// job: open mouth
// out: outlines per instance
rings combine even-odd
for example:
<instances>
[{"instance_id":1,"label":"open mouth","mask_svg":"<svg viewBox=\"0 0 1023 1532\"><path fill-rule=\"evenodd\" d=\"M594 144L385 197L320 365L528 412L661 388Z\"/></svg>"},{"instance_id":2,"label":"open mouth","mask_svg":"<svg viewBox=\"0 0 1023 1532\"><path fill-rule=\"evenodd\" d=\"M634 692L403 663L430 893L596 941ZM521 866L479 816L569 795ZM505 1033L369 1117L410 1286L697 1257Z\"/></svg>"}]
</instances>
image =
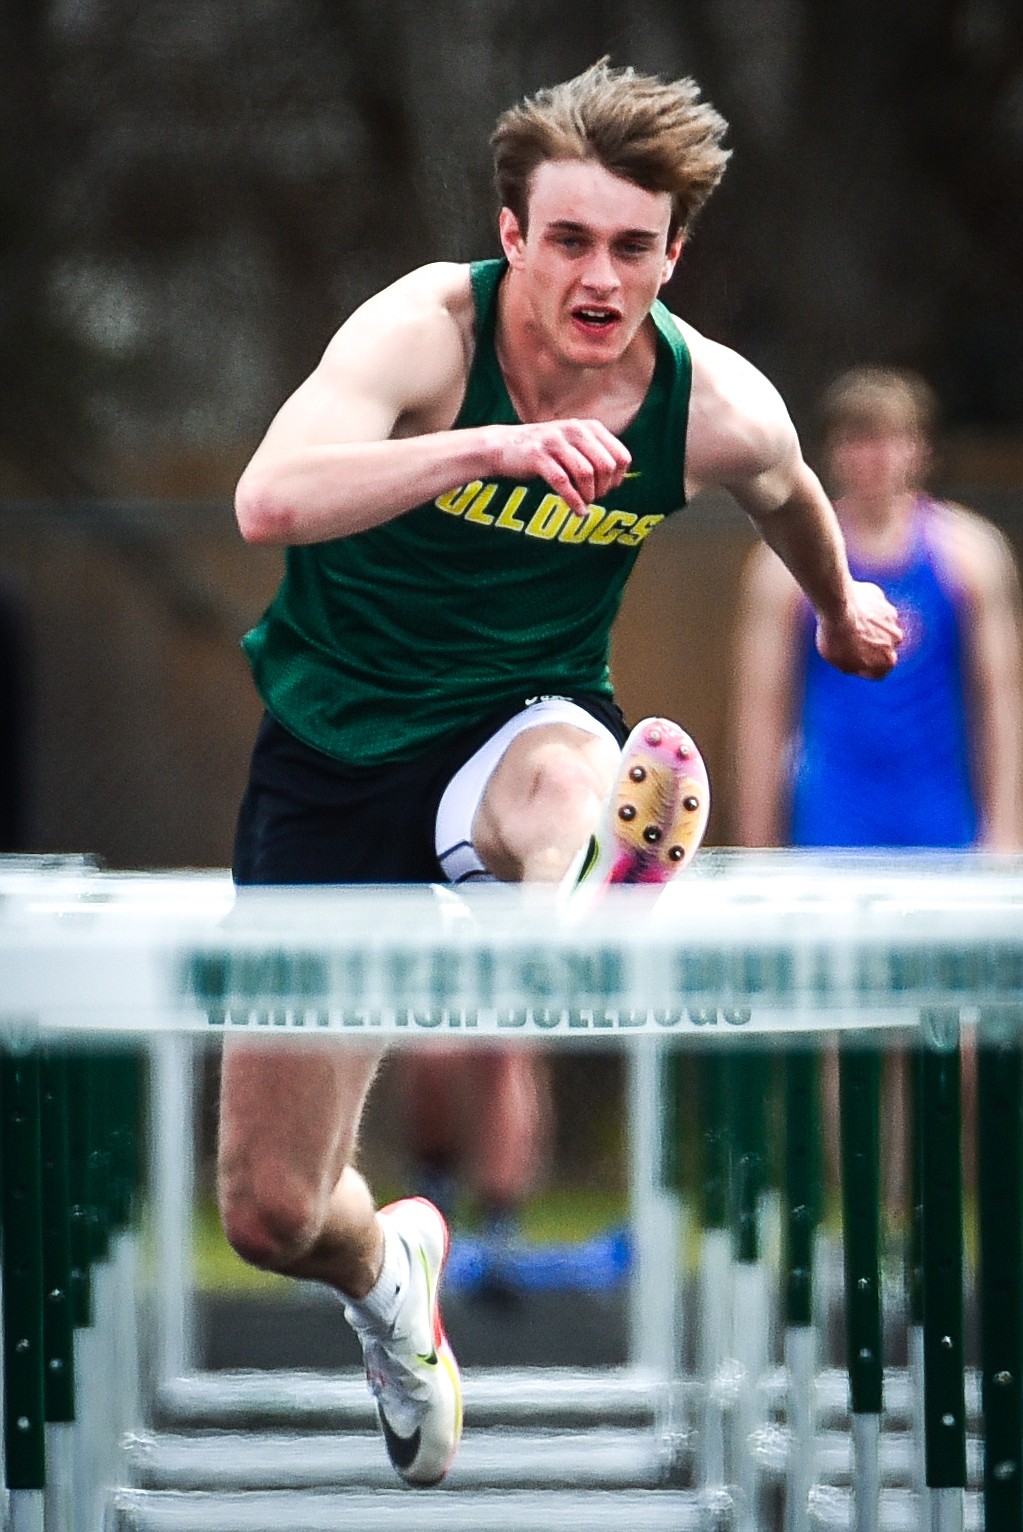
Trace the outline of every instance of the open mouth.
<instances>
[{"instance_id":1,"label":"open mouth","mask_svg":"<svg viewBox=\"0 0 1023 1532\"><path fill-rule=\"evenodd\" d=\"M617 312L609 309L587 306L581 306L572 310L573 317L576 322L587 329L595 332L609 329L617 322L620 317Z\"/></svg>"}]
</instances>

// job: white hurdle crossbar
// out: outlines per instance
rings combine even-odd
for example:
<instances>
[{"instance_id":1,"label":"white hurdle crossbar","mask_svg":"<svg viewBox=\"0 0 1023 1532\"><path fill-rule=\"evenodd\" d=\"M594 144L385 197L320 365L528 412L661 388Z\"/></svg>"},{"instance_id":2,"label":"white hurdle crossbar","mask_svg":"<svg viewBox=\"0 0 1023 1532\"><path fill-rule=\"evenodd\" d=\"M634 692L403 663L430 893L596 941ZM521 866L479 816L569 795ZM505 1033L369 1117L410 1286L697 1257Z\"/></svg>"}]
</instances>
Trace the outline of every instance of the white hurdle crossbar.
<instances>
[{"instance_id":1,"label":"white hurdle crossbar","mask_svg":"<svg viewBox=\"0 0 1023 1532\"><path fill-rule=\"evenodd\" d=\"M153 1190L158 1208L159 1323L148 1384L173 1397L194 1376L185 1231L190 1214L191 1121L187 1056L193 1041L246 1030L262 1036L394 1040L429 1046L432 1039L622 1045L628 1050L632 1209L636 1252L630 1307L631 1383L656 1399L662 1474L677 1492L680 1460L701 1432L702 1476L689 1501L695 1523L755 1531L765 1488L780 1464L800 1484L798 1503L786 1502L786 1527L827 1526L902 1526L906 1507L882 1485L885 1442L873 1486L854 1485L851 1503L818 1478L826 1452L816 1426L827 1414L818 1373L813 1410L773 1403L759 1337L729 1332L727 1313L702 1341L713 1376L691 1379L678 1373L683 1338L677 1326L679 1203L664 1181L661 1097L667 1048L818 1040L830 1033L918 1031L922 1016L992 1024L1014 1037L1023 1013L1023 863L979 856L821 856L791 853L704 853L684 878L655 897L641 889L612 890L581 922L567 917L544 890L481 886L466 897L472 919L451 923L430 889L233 889L224 874L117 874L83 864L0 864L0 1035L7 1057L133 1041L147 1048L154 1084ZM759 1311L765 1277L759 1266L733 1266L713 1231L704 1239L708 1313L725 1291L740 1292L746 1316ZM940 1479L917 1495L908 1525L959 1528L975 1520L977 1503ZM81 1436L92 1482L116 1473L115 1436L126 1426L123 1409ZM126 1245L113 1264L104 1331L117 1336L135 1256ZM9 1524L18 1532L42 1525L41 1497L11 1487ZM95 1532L88 1519L64 1508L51 1511L44 1532ZM786 1340L790 1368L812 1368L792 1335ZM782 1442L771 1422L779 1409L798 1434ZM1003 1481L1021 1473L1018 1454L998 1464ZM906 1460L919 1485L919 1440ZM147 1524L133 1501L123 1526ZM86 1355L85 1377L99 1375Z\"/></svg>"}]
</instances>

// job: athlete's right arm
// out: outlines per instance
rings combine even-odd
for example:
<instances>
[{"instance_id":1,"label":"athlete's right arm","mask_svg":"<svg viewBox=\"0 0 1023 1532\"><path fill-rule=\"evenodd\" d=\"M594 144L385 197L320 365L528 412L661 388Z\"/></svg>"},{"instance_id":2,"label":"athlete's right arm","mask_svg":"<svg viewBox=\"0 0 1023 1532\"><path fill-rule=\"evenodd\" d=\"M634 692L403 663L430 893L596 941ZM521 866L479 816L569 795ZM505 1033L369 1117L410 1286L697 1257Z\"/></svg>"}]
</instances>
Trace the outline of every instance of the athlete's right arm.
<instances>
[{"instance_id":1,"label":"athlete's right arm","mask_svg":"<svg viewBox=\"0 0 1023 1532\"><path fill-rule=\"evenodd\" d=\"M452 430L466 386L473 345L473 310L467 267L439 263L417 270L364 303L336 333L315 371L282 406L241 477L235 496L236 517L245 540L276 545L310 543L346 536L383 523L452 488L486 477L542 477L579 513L625 471L629 455L606 429L596 421L561 421Z\"/></svg>"}]
</instances>

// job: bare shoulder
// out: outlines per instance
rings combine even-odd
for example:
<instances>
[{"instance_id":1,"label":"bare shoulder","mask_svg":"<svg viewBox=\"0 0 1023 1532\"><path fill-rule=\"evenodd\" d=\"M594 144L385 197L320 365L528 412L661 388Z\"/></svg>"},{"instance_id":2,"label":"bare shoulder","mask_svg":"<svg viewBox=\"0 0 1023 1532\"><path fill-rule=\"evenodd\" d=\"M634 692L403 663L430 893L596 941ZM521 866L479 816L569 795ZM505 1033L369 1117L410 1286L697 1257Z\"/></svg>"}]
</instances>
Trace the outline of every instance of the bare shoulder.
<instances>
[{"instance_id":1,"label":"bare shoulder","mask_svg":"<svg viewBox=\"0 0 1023 1532\"><path fill-rule=\"evenodd\" d=\"M317 370L324 386L339 395L370 395L391 404L395 435L443 429L455 419L472 362L473 336L473 305L468 266L437 262L410 272L359 305L330 341Z\"/></svg>"},{"instance_id":2,"label":"bare shoulder","mask_svg":"<svg viewBox=\"0 0 1023 1532\"><path fill-rule=\"evenodd\" d=\"M415 269L399 278L363 302L342 326L338 337L349 331L370 328L378 332L413 326L447 328L452 325L460 329L467 323L471 326L473 308L469 266L462 264L435 262Z\"/></svg>"},{"instance_id":3,"label":"bare shoulder","mask_svg":"<svg viewBox=\"0 0 1023 1532\"><path fill-rule=\"evenodd\" d=\"M323 364L327 369L346 368L362 363L387 369L396 366L406 383L430 392L446 374L463 371L473 350L474 312L468 266L437 262L418 268L376 293L357 308L336 333L324 353Z\"/></svg>"},{"instance_id":4,"label":"bare shoulder","mask_svg":"<svg viewBox=\"0 0 1023 1532\"><path fill-rule=\"evenodd\" d=\"M456 418L469 373L473 344L473 305L468 267L440 263L416 269L363 302L336 332L315 369L282 406L272 423L257 456L264 457L300 444L383 439L392 436L408 436L446 429Z\"/></svg>"},{"instance_id":5,"label":"bare shoulder","mask_svg":"<svg viewBox=\"0 0 1023 1532\"><path fill-rule=\"evenodd\" d=\"M686 342L692 359L692 386L687 444L687 469L695 490L715 483L730 487L756 478L798 453L798 442L790 416L778 391L762 372L733 349L707 338L688 323L672 315Z\"/></svg>"},{"instance_id":6,"label":"bare shoulder","mask_svg":"<svg viewBox=\"0 0 1023 1532\"><path fill-rule=\"evenodd\" d=\"M1014 556L1007 538L989 519L961 505L951 502L934 502L931 521L932 535L939 551L953 575L969 593L981 598L1018 586L1018 575Z\"/></svg>"}]
</instances>

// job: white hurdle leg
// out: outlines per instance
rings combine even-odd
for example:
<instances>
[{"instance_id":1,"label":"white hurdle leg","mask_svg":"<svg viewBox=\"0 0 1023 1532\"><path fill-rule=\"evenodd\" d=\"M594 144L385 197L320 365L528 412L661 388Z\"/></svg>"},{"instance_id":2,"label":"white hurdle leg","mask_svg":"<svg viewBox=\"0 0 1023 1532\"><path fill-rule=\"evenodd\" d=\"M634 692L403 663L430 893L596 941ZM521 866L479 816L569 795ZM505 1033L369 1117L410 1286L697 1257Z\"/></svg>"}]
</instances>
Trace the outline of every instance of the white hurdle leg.
<instances>
[{"instance_id":1,"label":"white hurdle leg","mask_svg":"<svg viewBox=\"0 0 1023 1532\"><path fill-rule=\"evenodd\" d=\"M879 1455L880 1449L881 1417L875 1412L852 1413L851 1422L852 1428L854 1489L853 1532L880 1532L880 1494L881 1488Z\"/></svg>"},{"instance_id":2,"label":"white hurdle leg","mask_svg":"<svg viewBox=\"0 0 1023 1532\"><path fill-rule=\"evenodd\" d=\"M151 1057L151 1087L150 1098L152 1161L153 1166L151 1200L156 1265L155 1292L155 1358L157 1387L165 1381L185 1374L194 1364L194 1335L192 1249L192 1221L194 1190L194 1144L193 1140L194 1054L186 1036L162 1035L155 1039Z\"/></svg>"},{"instance_id":3,"label":"white hurdle leg","mask_svg":"<svg viewBox=\"0 0 1023 1532\"><path fill-rule=\"evenodd\" d=\"M965 1521L965 1498L964 1491L957 1487L927 1489L927 1495L929 1532L963 1532Z\"/></svg>"},{"instance_id":4,"label":"white hurdle leg","mask_svg":"<svg viewBox=\"0 0 1023 1532\"><path fill-rule=\"evenodd\" d=\"M736 1261L733 1274L734 1292L732 1354L737 1365L738 1394L733 1419L733 1473L737 1494L737 1532L760 1532L758 1496L759 1470L753 1447L754 1433L759 1423L758 1389L766 1368L769 1301L764 1263L759 1260L751 1262Z\"/></svg>"},{"instance_id":5,"label":"white hurdle leg","mask_svg":"<svg viewBox=\"0 0 1023 1532\"><path fill-rule=\"evenodd\" d=\"M13 1490L9 1492L8 1503L8 1516L5 1525L7 1532L44 1532L44 1490Z\"/></svg>"},{"instance_id":6,"label":"white hurdle leg","mask_svg":"<svg viewBox=\"0 0 1023 1532\"><path fill-rule=\"evenodd\" d=\"M627 1051L630 1184L634 1249L629 1311L630 1361L668 1380L675 1370L676 1348L675 1326L679 1216L676 1199L661 1186L662 1141L661 1086L664 1050L659 1040L646 1040Z\"/></svg>"},{"instance_id":7,"label":"white hurdle leg","mask_svg":"<svg viewBox=\"0 0 1023 1532\"><path fill-rule=\"evenodd\" d=\"M926 1490L926 1470L924 1418L924 1338L922 1325L912 1323L907 1330L908 1366L911 1385L911 1422L913 1465L912 1486L922 1505Z\"/></svg>"},{"instance_id":8,"label":"white hurdle leg","mask_svg":"<svg viewBox=\"0 0 1023 1532\"><path fill-rule=\"evenodd\" d=\"M816 1430L815 1383L817 1348L815 1328L811 1325L790 1325L785 1331L784 1354L788 1395L787 1413L792 1434L785 1497L785 1532L810 1532L810 1497L816 1475Z\"/></svg>"},{"instance_id":9,"label":"white hurdle leg","mask_svg":"<svg viewBox=\"0 0 1023 1532\"><path fill-rule=\"evenodd\" d=\"M711 1493L724 1492L726 1484L726 1424L734 1392L734 1366L730 1354L733 1301L733 1267L730 1232L725 1228L704 1229L701 1245L698 1288L699 1328L698 1371L703 1390L702 1413L698 1453L697 1479L702 1491Z\"/></svg>"},{"instance_id":10,"label":"white hurdle leg","mask_svg":"<svg viewBox=\"0 0 1023 1532\"><path fill-rule=\"evenodd\" d=\"M46 1430L46 1449L47 1479L44 1497L44 1515L46 1532L74 1532L75 1524L74 1495L73 1491L75 1424L71 1423L48 1423Z\"/></svg>"}]
</instances>

